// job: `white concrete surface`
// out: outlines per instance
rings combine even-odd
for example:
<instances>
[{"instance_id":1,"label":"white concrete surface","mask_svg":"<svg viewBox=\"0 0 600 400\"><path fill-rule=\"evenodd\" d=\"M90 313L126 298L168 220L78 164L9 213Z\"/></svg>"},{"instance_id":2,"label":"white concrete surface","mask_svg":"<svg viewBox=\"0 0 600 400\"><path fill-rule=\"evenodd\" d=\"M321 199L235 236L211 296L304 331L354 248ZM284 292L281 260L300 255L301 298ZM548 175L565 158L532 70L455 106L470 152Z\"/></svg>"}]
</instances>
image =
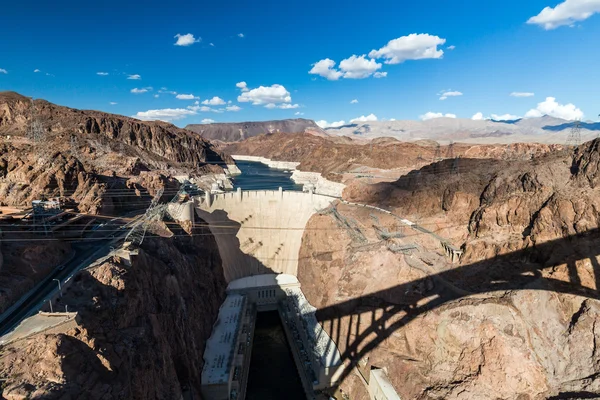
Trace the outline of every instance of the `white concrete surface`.
<instances>
[{"instance_id":1,"label":"white concrete surface","mask_svg":"<svg viewBox=\"0 0 600 400\"><path fill-rule=\"evenodd\" d=\"M227 292L235 290L240 290L264 287L285 287L290 285L299 287L300 284L296 276L285 274L265 274L263 275L257 275L243 278L230 282L227 288Z\"/></svg>"},{"instance_id":2,"label":"white concrete surface","mask_svg":"<svg viewBox=\"0 0 600 400\"><path fill-rule=\"evenodd\" d=\"M240 320L245 310L246 304L245 296L233 294L228 296L221 307L210 338L208 339L203 357L205 362L202 373L202 386L207 385L224 384L228 383L230 376L231 360L235 351L235 346L238 341L238 336L240 328Z\"/></svg>"},{"instance_id":3,"label":"white concrete surface","mask_svg":"<svg viewBox=\"0 0 600 400\"><path fill-rule=\"evenodd\" d=\"M296 183L305 185L309 184L314 186L315 190L315 193L330 196L341 197L343 191L346 186L342 183L335 182L328 180L321 175L321 173L301 171L295 170L290 178Z\"/></svg>"},{"instance_id":4,"label":"white concrete surface","mask_svg":"<svg viewBox=\"0 0 600 400\"><path fill-rule=\"evenodd\" d=\"M387 375L383 369L371 369L370 373L369 386L369 394L371 400L401 400L400 396L397 393L388 378Z\"/></svg>"},{"instance_id":5,"label":"white concrete surface","mask_svg":"<svg viewBox=\"0 0 600 400\"><path fill-rule=\"evenodd\" d=\"M71 313L53 313L41 312L24 320L12 331L0 338L0 345L4 345L11 342L29 337L36 334L47 331L50 329L58 327L70 321L74 321L77 316L77 312Z\"/></svg>"},{"instance_id":6,"label":"white concrete surface","mask_svg":"<svg viewBox=\"0 0 600 400\"><path fill-rule=\"evenodd\" d=\"M240 191L206 196L205 200L197 204L196 211L200 218L208 222L211 232L215 236L224 267L225 277L228 282L247 276L274 273L297 275L299 252L302 238L307 221L316 212L327 207L334 199L330 197L301 192L281 191Z\"/></svg>"}]
</instances>

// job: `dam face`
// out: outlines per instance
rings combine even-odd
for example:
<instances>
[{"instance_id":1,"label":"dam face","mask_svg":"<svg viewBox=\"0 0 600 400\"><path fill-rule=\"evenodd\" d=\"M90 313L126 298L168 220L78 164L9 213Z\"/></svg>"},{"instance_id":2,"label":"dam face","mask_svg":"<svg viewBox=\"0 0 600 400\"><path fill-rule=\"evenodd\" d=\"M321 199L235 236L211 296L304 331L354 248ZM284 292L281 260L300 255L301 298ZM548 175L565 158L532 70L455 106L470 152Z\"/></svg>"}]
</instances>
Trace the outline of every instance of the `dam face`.
<instances>
[{"instance_id":1,"label":"dam face","mask_svg":"<svg viewBox=\"0 0 600 400\"><path fill-rule=\"evenodd\" d=\"M243 191L238 191L219 194L208 194L202 199L197 199L196 210L198 216L207 222L216 240L223 263L225 277L228 282L245 277L259 274L282 273L297 276L299 250L306 223L314 213L327 207L336 198L304 192L275 190Z\"/></svg>"}]
</instances>

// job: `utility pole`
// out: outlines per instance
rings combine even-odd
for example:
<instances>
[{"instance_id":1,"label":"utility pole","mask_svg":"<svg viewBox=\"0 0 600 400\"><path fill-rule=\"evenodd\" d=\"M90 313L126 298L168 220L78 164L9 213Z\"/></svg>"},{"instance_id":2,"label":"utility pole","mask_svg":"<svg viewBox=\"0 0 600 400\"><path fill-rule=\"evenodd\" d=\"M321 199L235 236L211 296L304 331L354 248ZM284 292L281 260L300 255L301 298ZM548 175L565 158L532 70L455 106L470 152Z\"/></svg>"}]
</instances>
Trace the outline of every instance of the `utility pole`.
<instances>
[{"instance_id":1,"label":"utility pole","mask_svg":"<svg viewBox=\"0 0 600 400\"><path fill-rule=\"evenodd\" d=\"M62 297L62 294L61 283L59 279L53 279L53 281L56 281L58 285L59 292L59 296Z\"/></svg>"}]
</instances>

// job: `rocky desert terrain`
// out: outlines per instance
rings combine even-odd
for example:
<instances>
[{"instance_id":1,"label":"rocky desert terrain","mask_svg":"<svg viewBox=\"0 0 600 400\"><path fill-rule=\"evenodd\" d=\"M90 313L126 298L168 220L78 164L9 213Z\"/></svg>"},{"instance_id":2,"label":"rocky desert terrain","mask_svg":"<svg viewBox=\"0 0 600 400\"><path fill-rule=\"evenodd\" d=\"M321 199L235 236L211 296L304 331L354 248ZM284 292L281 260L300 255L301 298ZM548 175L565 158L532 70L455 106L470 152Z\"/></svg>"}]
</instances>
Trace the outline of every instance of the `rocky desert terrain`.
<instances>
[{"instance_id":1,"label":"rocky desert terrain","mask_svg":"<svg viewBox=\"0 0 600 400\"><path fill-rule=\"evenodd\" d=\"M561 145L526 143L514 143L507 145L492 144L486 145L457 143L442 145L432 140L425 140L414 142L403 142L390 137L377 138L368 141L348 137L318 136L305 133L294 134L275 133L256 136L240 142L222 145L224 152L231 155L242 155L259 156L278 161L289 161L300 162L298 169L302 171L319 172L332 181L341 181L354 180L358 172L364 174L372 169L378 172L374 175L393 170L399 176L442 159L456 158L500 159L504 160L521 159L530 159L545 153L563 148Z\"/></svg>"},{"instance_id":2,"label":"rocky desert terrain","mask_svg":"<svg viewBox=\"0 0 600 400\"><path fill-rule=\"evenodd\" d=\"M13 92L0 92L0 205L28 209L34 200L58 197L71 202L73 212L89 215L88 219L82 219L79 226L84 227L95 216L114 216L145 209L159 189L165 189L164 199L175 194L180 184L174 176L187 176L201 180L203 176L212 173L221 174L233 161L195 133L161 122L143 122L130 118L94 111L83 111L60 106L41 100L34 100ZM0 247L4 262L0 264L0 312L5 309L47 275L55 267L72 256L70 243L61 240L41 241L38 233L15 226L18 221L1 214L0 228L3 232L3 240ZM33 120L39 124L39 132L35 137L30 133Z\"/></svg>"},{"instance_id":3,"label":"rocky desert terrain","mask_svg":"<svg viewBox=\"0 0 600 400\"><path fill-rule=\"evenodd\" d=\"M329 215L318 215L309 221L309 227L303 241L299 276L308 299L318 308L321 321L334 337L342 338L338 344L344 356L357 365L384 367L402 398L431 399L570 399L595 397L600 391L600 365L596 346L600 313L597 277L600 272L596 244L599 238L598 195L599 140L581 145L575 153L567 150L549 152L526 162L482 159L460 159L457 171L450 159L415 170L395 182L348 187L344 194L345 199L384 207L447 239L465 252L459 264L450 264L437 240L423 233L400 224L398 220L366 209L341 204L338 211L354 222L364 234L364 241L348 231L342 240L336 232L337 221ZM369 398L353 377L342 385L351 398ZM376 234L382 229L399 234L391 238ZM407 245L416 247L403 253L394 249Z\"/></svg>"},{"instance_id":4,"label":"rocky desert terrain","mask_svg":"<svg viewBox=\"0 0 600 400\"><path fill-rule=\"evenodd\" d=\"M171 223L167 229L175 236L171 238L150 237L144 243L137 256L133 257L130 265L116 256L79 273L59 303L78 313L77 326L63 333L44 335L15 342L3 348L0 354L0 375L9 379L4 382L3 398L10 399L36 398L43 399L180 399L182 394L181 386L198 387L202 368L202 355L224 295L226 285L216 244L211 235L204 234L206 228L191 229Z\"/></svg>"},{"instance_id":5,"label":"rocky desert terrain","mask_svg":"<svg viewBox=\"0 0 600 400\"><path fill-rule=\"evenodd\" d=\"M39 196L70 196L85 213L123 213L133 203L120 200L113 188L133 189L140 203L151 198L158 188L177 189L176 175L202 176L208 172L223 173L234 154L261 156L275 160L300 162L299 170L317 172L346 185L342 199L310 218L302 240L298 278L322 325L336 342L347 367L340 389L349 400L367 400L369 396L362 381L371 367L383 368L402 399L591 399L600 393L600 361L596 344L600 333L598 238L600 222L600 140L589 141L574 149L562 145L519 143L507 145L458 143L441 145L428 139L406 144L390 137L368 141L303 133L269 133L218 147L196 134L164 123L148 123L92 111L71 110L36 100L36 113L44 118L49 147L27 134L30 100L9 92L0 105L0 129L3 134L1 196L4 205L23 206ZM79 313L76 327L16 342L0 348L0 374L4 398L86 398L119 399L180 398L185 390L198 398L203 351L224 296L225 282L220 255L211 232L198 220L194 228L167 221L154 227L161 237L151 232L131 262L114 256L78 273L59 304ZM69 254L69 245L55 246L43 263L39 259L49 249L28 243L20 247L2 242L5 266L0 271L3 286L34 278L33 265L40 275ZM444 246L450 246L463 256L455 263L447 256ZM388 210L391 214L352 204L365 204Z\"/></svg>"}]
</instances>

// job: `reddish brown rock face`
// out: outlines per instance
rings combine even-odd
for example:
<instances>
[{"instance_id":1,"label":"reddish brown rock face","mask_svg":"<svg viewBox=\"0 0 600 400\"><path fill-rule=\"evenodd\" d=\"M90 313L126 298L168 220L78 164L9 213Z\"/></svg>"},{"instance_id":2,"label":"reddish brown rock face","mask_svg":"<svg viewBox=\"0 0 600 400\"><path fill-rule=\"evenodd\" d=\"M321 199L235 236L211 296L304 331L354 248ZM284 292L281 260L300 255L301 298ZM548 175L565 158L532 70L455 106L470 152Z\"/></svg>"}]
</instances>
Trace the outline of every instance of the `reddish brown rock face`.
<instances>
[{"instance_id":1,"label":"reddish brown rock face","mask_svg":"<svg viewBox=\"0 0 600 400\"><path fill-rule=\"evenodd\" d=\"M177 236L171 239L147 238L139 255L133 258L131 267L114 258L78 274L60 302L60 307L66 304L70 311L78 311L79 327L57 334L41 335L12 344L2 349L0 357L0 375L7 378L3 394L4 398L42 398L165 399L180 399L182 385L193 388L198 399L204 348L224 297L225 282L217 248L212 236L200 235L197 229L191 232L195 236L188 236L182 228L173 231Z\"/></svg>"},{"instance_id":2,"label":"reddish brown rock face","mask_svg":"<svg viewBox=\"0 0 600 400\"><path fill-rule=\"evenodd\" d=\"M598 141L582 145L577 154L556 152L528 161L511 162L463 159L463 168L459 174L439 174L451 161L425 167L418 173L414 171L397 182L348 187L344 194L347 199L386 207L450 240L465 251L460 265L451 265L444 256L440 244L413 230L406 230L401 244L414 243L420 248L411 254L392 253L384 243L366 248L355 241L329 216L313 216L303 239L299 277L307 299L321 310L320 320L335 339L346 361L367 361L369 366L386 367L390 380L402 398L433 399L481 399L498 398L541 399L566 393L597 393L600 387L595 377L600 371L594 343L599 336L600 308L597 282L600 275L597 245L600 236L599 193L596 188ZM340 213L355 220L371 244L375 242L373 212L341 205ZM353 398L367 398L351 376L341 386ZM399 228L379 214L379 224L394 232Z\"/></svg>"}]
</instances>

